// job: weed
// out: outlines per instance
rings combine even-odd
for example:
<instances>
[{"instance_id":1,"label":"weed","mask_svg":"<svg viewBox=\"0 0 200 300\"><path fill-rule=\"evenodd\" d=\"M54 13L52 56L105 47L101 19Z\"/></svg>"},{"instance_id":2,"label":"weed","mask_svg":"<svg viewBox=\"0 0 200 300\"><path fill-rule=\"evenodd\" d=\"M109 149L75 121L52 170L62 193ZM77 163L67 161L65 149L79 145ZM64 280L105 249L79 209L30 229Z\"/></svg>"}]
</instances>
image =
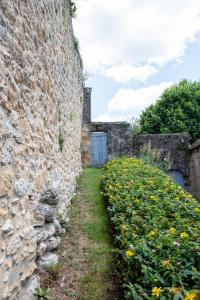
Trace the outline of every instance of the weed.
<instances>
[{"instance_id":1,"label":"weed","mask_svg":"<svg viewBox=\"0 0 200 300\"><path fill-rule=\"evenodd\" d=\"M71 122L75 119L76 115L75 112L71 111L69 114L69 119Z\"/></svg>"},{"instance_id":2,"label":"weed","mask_svg":"<svg viewBox=\"0 0 200 300\"><path fill-rule=\"evenodd\" d=\"M74 46L76 51L78 52L79 50L79 41L77 37L74 37Z\"/></svg>"},{"instance_id":3,"label":"weed","mask_svg":"<svg viewBox=\"0 0 200 300\"><path fill-rule=\"evenodd\" d=\"M37 297L38 295L39 300L40 298L43 299L49 299L49 290L44 289L40 287L38 287L35 289L35 293L34 293Z\"/></svg>"},{"instance_id":4,"label":"weed","mask_svg":"<svg viewBox=\"0 0 200 300\"><path fill-rule=\"evenodd\" d=\"M53 280L57 280L59 275L59 272L62 266L62 263L55 263L57 264L53 264L48 267L48 272L50 276Z\"/></svg>"},{"instance_id":5,"label":"weed","mask_svg":"<svg viewBox=\"0 0 200 300\"><path fill-rule=\"evenodd\" d=\"M70 0L70 14L72 18L76 18L77 16L77 9L76 5L74 1Z\"/></svg>"},{"instance_id":6,"label":"weed","mask_svg":"<svg viewBox=\"0 0 200 300\"><path fill-rule=\"evenodd\" d=\"M165 171L171 169L171 165L170 154L169 154L165 157L163 157L162 150L162 149L153 148L151 144L151 141L148 142L150 143L145 144L140 151L140 159L141 159L145 162Z\"/></svg>"},{"instance_id":7,"label":"weed","mask_svg":"<svg viewBox=\"0 0 200 300\"><path fill-rule=\"evenodd\" d=\"M64 146L64 135L62 131L60 129L59 136L59 148L61 152L63 152Z\"/></svg>"}]
</instances>

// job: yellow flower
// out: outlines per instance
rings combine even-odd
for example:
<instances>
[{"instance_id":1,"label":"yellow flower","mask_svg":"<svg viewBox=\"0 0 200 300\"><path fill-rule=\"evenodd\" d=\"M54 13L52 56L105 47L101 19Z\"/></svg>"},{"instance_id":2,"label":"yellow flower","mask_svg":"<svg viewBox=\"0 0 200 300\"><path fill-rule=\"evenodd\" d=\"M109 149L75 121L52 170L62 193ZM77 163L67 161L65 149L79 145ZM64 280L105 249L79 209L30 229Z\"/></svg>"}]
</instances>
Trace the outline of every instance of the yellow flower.
<instances>
[{"instance_id":1,"label":"yellow flower","mask_svg":"<svg viewBox=\"0 0 200 300\"><path fill-rule=\"evenodd\" d=\"M198 299L198 297L196 293L194 292L190 292L192 293L188 293L184 299L185 300L194 300Z\"/></svg>"},{"instance_id":2,"label":"yellow flower","mask_svg":"<svg viewBox=\"0 0 200 300\"><path fill-rule=\"evenodd\" d=\"M134 201L137 205L138 203L139 205L140 201L139 199L135 199Z\"/></svg>"},{"instance_id":3,"label":"yellow flower","mask_svg":"<svg viewBox=\"0 0 200 300\"><path fill-rule=\"evenodd\" d=\"M170 260L163 260L162 263L163 267L167 267L166 268L170 266L171 262Z\"/></svg>"},{"instance_id":4,"label":"yellow flower","mask_svg":"<svg viewBox=\"0 0 200 300\"><path fill-rule=\"evenodd\" d=\"M199 213L200 211L200 209L198 208L194 208L194 212L197 213Z\"/></svg>"},{"instance_id":5,"label":"yellow flower","mask_svg":"<svg viewBox=\"0 0 200 300\"><path fill-rule=\"evenodd\" d=\"M149 237L153 237L157 235L156 231L150 231L148 235Z\"/></svg>"},{"instance_id":6,"label":"yellow flower","mask_svg":"<svg viewBox=\"0 0 200 300\"><path fill-rule=\"evenodd\" d=\"M156 196L152 196L154 195L150 196L150 200L154 201L158 201L157 200Z\"/></svg>"},{"instance_id":7,"label":"yellow flower","mask_svg":"<svg viewBox=\"0 0 200 300\"><path fill-rule=\"evenodd\" d=\"M126 251L126 256L129 257L135 256L133 255L135 254L134 251L130 250L129 250Z\"/></svg>"},{"instance_id":8,"label":"yellow flower","mask_svg":"<svg viewBox=\"0 0 200 300\"><path fill-rule=\"evenodd\" d=\"M185 232L181 232L180 236L183 240L184 239L188 238L189 235Z\"/></svg>"},{"instance_id":9,"label":"yellow flower","mask_svg":"<svg viewBox=\"0 0 200 300\"><path fill-rule=\"evenodd\" d=\"M158 298L162 292L163 291L162 288L155 287L153 288L152 289L152 296Z\"/></svg>"},{"instance_id":10,"label":"yellow flower","mask_svg":"<svg viewBox=\"0 0 200 300\"><path fill-rule=\"evenodd\" d=\"M170 227L169 232L170 230L170 234L175 234L176 232L176 228L172 227Z\"/></svg>"}]
</instances>

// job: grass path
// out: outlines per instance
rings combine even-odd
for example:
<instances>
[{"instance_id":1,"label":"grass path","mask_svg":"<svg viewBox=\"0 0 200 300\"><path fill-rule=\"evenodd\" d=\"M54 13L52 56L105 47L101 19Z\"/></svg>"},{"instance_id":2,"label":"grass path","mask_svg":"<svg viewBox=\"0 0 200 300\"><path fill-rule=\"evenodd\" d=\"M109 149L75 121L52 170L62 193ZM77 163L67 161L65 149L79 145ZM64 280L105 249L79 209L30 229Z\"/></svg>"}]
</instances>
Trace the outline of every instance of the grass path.
<instances>
[{"instance_id":1,"label":"grass path","mask_svg":"<svg viewBox=\"0 0 200 300\"><path fill-rule=\"evenodd\" d=\"M60 268L54 272L52 279L52 274L46 273L42 285L46 288L50 285L51 293L50 300L66 300L70 299L81 300L115 300L122 299L118 287L119 285L116 279L113 259L112 254L112 245L109 234L109 224L104 201L101 195L100 185L102 170L98 169L89 168L84 170L84 173L80 179L76 197L73 199L70 211L70 226L65 236L62 241L61 246L58 253L60 258Z\"/></svg>"}]
</instances>

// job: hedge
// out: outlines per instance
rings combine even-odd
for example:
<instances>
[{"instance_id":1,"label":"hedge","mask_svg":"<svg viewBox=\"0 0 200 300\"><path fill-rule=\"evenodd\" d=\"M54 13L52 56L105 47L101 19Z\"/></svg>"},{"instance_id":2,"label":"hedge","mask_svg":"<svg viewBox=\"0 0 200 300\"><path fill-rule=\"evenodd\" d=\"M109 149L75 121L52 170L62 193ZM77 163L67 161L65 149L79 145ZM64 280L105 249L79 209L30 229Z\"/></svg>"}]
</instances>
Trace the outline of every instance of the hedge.
<instances>
[{"instance_id":1,"label":"hedge","mask_svg":"<svg viewBox=\"0 0 200 300\"><path fill-rule=\"evenodd\" d=\"M180 299L191 300L200 299L200 205L191 195L187 193L179 186L174 184L170 177L166 176L164 172L140 160L133 158L121 158L111 161L106 165L103 178L103 192L108 201L108 209L114 229L116 251L118 254L118 266L123 277L125 290L125 299L133 299L137 300L146 299L172 299L176 300Z\"/></svg>"}]
</instances>

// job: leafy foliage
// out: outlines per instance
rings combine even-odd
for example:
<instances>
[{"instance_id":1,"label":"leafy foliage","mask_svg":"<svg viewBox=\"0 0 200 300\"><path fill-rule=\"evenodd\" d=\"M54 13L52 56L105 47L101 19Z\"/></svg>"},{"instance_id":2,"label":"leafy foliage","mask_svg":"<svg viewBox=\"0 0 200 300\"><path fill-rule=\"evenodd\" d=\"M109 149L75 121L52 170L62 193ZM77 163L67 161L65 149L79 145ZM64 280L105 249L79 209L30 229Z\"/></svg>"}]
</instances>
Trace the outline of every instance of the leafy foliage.
<instances>
[{"instance_id":1,"label":"leafy foliage","mask_svg":"<svg viewBox=\"0 0 200 300\"><path fill-rule=\"evenodd\" d=\"M186 132L190 134L193 141L197 140L200 136L200 82L190 82L186 80L182 80L179 84L176 84L169 88L165 90L161 97L155 104L150 106L141 114L140 121L141 131L144 133L169 133Z\"/></svg>"},{"instance_id":2,"label":"leafy foliage","mask_svg":"<svg viewBox=\"0 0 200 300\"><path fill-rule=\"evenodd\" d=\"M131 129L134 135L139 135L141 132L140 120L134 117L133 116L130 124L131 125Z\"/></svg>"},{"instance_id":3,"label":"leafy foliage","mask_svg":"<svg viewBox=\"0 0 200 300\"><path fill-rule=\"evenodd\" d=\"M158 299L165 300L170 299L177 300L179 299L190 300L200 299L200 205L191 195L187 193L179 186L173 183L170 177L167 177L164 172L138 159L132 158L121 158L109 162L105 168L105 174L103 178L103 189L105 197L108 199L108 209L115 231L115 243L117 248L118 258L118 263L124 280L125 294L125 298L137 300L146 299Z\"/></svg>"},{"instance_id":4,"label":"leafy foliage","mask_svg":"<svg viewBox=\"0 0 200 300\"><path fill-rule=\"evenodd\" d=\"M77 14L77 9L76 5L74 1L70 0L70 13L72 18L76 18Z\"/></svg>"}]
</instances>

